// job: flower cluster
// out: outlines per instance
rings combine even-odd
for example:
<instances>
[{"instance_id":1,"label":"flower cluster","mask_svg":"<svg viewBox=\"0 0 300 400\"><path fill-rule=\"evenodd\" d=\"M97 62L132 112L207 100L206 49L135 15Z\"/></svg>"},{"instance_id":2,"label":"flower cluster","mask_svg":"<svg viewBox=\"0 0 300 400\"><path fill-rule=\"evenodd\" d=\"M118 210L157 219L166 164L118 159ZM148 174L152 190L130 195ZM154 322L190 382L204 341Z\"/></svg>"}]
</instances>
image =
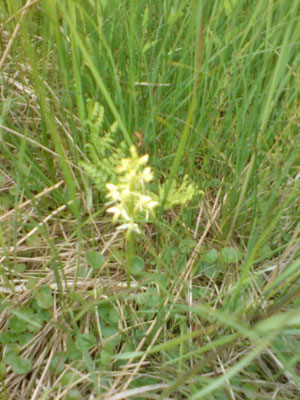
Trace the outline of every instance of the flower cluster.
<instances>
[{"instance_id":1,"label":"flower cluster","mask_svg":"<svg viewBox=\"0 0 300 400\"><path fill-rule=\"evenodd\" d=\"M121 221L122 223L117 229L126 231L128 236L133 231L141 233L136 221L140 219L148 220L150 215L154 216L154 208L159 204L151 196L146 194L146 185L154 178L150 167L146 167L148 160L148 155L139 157L135 146L130 146L130 157L122 159L120 165L115 168L119 176L118 183L115 184L109 183L105 185L108 191L107 198L110 200L108 204L112 206L106 211L113 214L113 222Z\"/></svg>"}]
</instances>

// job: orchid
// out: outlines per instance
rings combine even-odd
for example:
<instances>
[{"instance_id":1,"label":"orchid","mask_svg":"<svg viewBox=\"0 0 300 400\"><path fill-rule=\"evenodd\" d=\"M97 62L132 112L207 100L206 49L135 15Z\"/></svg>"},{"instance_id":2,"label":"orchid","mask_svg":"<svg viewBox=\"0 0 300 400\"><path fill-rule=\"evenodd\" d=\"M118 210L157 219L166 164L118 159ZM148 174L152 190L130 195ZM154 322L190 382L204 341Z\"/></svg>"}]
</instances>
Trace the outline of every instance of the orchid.
<instances>
[{"instance_id":1,"label":"orchid","mask_svg":"<svg viewBox=\"0 0 300 400\"><path fill-rule=\"evenodd\" d=\"M122 159L120 164L115 168L118 175L117 184L107 183L106 186L108 192L106 196L109 200L107 204L111 206L106 211L113 214L113 222L121 221L121 224L117 229L125 231L127 236L132 232L141 233L136 221L142 219L149 220L150 215L154 217L154 209L158 204L147 191L145 186L154 178L150 167L146 166L149 157L146 155L139 157L136 148L132 145L130 148L130 157Z\"/></svg>"}]
</instances>

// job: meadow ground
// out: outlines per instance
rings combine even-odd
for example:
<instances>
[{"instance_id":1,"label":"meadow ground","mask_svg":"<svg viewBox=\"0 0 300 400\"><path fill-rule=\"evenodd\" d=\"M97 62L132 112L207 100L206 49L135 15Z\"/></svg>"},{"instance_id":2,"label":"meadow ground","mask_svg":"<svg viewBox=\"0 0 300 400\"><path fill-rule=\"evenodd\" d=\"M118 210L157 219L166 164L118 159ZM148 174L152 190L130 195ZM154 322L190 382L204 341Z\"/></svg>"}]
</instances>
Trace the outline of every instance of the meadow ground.
<instances>
[{"instance_id":1,"label":"meadow ground","mask_svg":"<svg viewBox=\"0 0 300 400\"><path fill-rule=\"evenodd\" d=\"M252 1L144 0L2 0L0 6L0 158L0 399L88 399L295 400L300 396L299 209L299 68L299 1L263 0ZM129 148L133 143L137 151L142 160L129 159ZM107 211L109 200L113 202L115 222ZM128 234L128 226L139 231ZM122 164L123 174L114 169Z\"/></svg>"}]
</instances>

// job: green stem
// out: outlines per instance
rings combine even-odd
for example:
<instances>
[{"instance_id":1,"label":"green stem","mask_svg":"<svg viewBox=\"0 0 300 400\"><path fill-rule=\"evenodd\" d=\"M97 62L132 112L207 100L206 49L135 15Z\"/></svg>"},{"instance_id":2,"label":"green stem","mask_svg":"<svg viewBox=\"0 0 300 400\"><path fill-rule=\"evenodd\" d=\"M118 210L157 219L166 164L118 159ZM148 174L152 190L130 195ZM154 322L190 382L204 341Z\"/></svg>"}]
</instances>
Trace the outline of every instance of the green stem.
<instances>
[{"instance_id":1,"label":"green stem","mask_svg":"<svg viewBox=\"0 0 300 400\"><path fill-rule=\"evenodd\" d=\"M130 288L130 283L131 277L130 270L130 266L132 262L132 260L134 256L135 250L134 241L134 237L132 232L131 232L127 235L126 252L126 261L125 266L126 264L127 278L127 287Z\"/></svg>"}]
</instances>

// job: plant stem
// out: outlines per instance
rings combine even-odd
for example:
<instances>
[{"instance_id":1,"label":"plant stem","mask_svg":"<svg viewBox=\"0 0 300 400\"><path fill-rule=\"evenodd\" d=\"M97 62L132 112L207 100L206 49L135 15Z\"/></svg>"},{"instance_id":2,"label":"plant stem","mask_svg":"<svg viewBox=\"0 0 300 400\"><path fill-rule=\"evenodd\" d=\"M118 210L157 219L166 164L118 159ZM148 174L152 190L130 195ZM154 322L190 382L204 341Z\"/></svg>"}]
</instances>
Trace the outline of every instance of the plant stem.
<instances>
[{"instance_id":1,"label":"plant stem","mask_svg":"<svg viewBox=\"0 0 300 400\"><path fill-rule=\"evenodd\" d=\"M125 263L127 275L127 287L130 288L130 282L131 278L130 269L130 265L131 265L135 250L134 241L134 237L132 232L131 232L127 235L126 252L126 261Z\"/></svg>"}]
</instances>

